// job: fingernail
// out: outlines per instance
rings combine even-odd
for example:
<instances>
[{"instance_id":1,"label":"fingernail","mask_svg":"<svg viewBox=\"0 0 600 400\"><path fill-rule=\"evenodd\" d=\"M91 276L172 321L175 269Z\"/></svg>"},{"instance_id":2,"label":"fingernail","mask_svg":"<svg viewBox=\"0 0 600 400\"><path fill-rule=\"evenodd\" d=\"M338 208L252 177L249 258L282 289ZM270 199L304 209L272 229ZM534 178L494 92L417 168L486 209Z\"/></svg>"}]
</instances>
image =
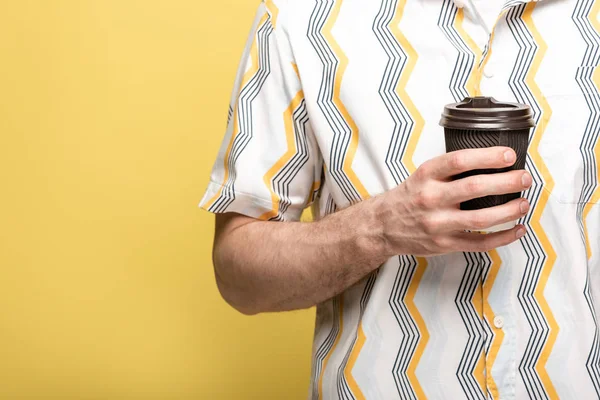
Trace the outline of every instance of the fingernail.
<instances>
[{"instance_id":1,"label":"fingernail","mask_svg":"<svg viewBox=\"0 0 600 400\"><path fill-rule=\"evenodd\" d=\"M529 201L522 201L520 204L520 209L521 213L525 214L526 213L529 211L530 206L528 202Z\"/></svg>"},{"instance_id":2,"label":"fingernail","mask_svg":"<svg viewBox=\"0 0 600 400\"><path fill-rule=\"evenodd\" d=\"M522 183L525 188L527 188L531 186L532 184L532 180L531 176L527 173L524 173L522 177Z\"/></svg>"},{"instance_id":3,"label":"fingernail","mask_svg":"<svg viewBox=\"0 0 600 400\"><path fill-rule=\"evenodd\" d=\"M507 163L514 163L516 160L516 156L514 152L515 151L506 151L504 154L504 158Z\"/></svg>"},{"instance_id":4,"label":"fingernail","mask_svg":"<svg viewBox=\"0 0 600 400\"><path fill-rule=\"evenodd\" d=\"M524 228L520 228L519 230L518 228L516 235L517 239L518 239L522 238L525 234L526 232Z\"/></svg>"}]
</instances>

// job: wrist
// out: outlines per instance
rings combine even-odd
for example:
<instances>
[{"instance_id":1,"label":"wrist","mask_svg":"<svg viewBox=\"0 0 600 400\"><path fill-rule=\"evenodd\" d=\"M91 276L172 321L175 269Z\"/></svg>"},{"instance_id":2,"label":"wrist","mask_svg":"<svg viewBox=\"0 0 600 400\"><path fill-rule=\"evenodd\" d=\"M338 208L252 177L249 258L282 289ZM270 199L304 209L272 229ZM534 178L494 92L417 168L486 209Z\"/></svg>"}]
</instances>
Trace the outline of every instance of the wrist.
<instances>
[{"instance_id":1,"label":"wrist","mask_svg":"<svg viewBox=\"0 0 600 400\"><path fill-rule=\"evenodd\" d=\"M356 218L360 226L358 230L357 241L358 248L368 253L372 260L376 260L378 265L382 264L395 255L393 251L391 243L386 232L386 219L389 214L388 209L388 205L383 196L377 196L359 204L361 209L357 210L361 218Z\"/></svg>"}]
</instances>

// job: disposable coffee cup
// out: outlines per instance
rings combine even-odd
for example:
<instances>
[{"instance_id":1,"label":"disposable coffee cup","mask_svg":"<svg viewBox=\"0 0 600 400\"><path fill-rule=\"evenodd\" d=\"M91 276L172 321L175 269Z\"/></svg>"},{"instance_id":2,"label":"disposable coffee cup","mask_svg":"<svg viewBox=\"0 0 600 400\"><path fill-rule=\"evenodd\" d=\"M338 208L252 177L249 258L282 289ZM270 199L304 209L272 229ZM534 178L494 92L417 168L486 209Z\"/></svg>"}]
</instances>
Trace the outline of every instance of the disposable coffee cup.
<instances>
[{"instance_id":1,"label":"disposable coffee cup","mask_svg":"<svg viewBox=\"0 0 600 400\"><path fill-rule=\"evenodd\" d=\"M440 123L445 131L446 152L452 152L463 149L484 148L498 146L506 146L515 150L517 157L515 164L509 167L500 169L482 169L469 171L453 177L454 180L476 175L484 175L524 169L530 137L531 128L535 127L532 110L528 105L515 103L500 102L491 97L468 97L459 103L455 103L445 106ZM522 193L489 196L466 201L459 206L463 210L477 210L501 205L521 197ZM487 229L484 232L493 232L509 229L517 225L516 221Z\"/></svg>"}]
</instances>

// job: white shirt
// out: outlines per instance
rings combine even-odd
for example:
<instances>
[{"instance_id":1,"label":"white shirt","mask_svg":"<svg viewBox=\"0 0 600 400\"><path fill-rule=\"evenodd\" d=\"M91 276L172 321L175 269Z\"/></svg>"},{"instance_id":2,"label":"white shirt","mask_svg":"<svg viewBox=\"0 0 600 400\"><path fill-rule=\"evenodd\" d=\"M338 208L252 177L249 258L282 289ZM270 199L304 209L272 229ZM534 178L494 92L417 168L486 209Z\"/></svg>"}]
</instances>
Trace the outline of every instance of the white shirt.
<instances>
[{"instance_id":1,"label":"white shirt","mask_svg":"<svg viewBox=\"0 0 600 400\"><path fill-rule=\"evenodd\" d=\"M311 399L594 399L600 394L600 337L597 323L600 293L600 195L598 184L600 147L600 43L599 0L509 0L497 11L488 36L473 14L447 0L268 0L260 7L239 72L231 104L229 125L201 206L214 213L235 212L262 219L293 221L312 203L318 218L393 188L404 181L420 164L445 152L443 129L438 124L443 105L477 94L531 105L537 125L532 134L526 168L532 173L534 184L525 194L533 209L522 221L529 229L523 240L487 253L460 253L428 258L393 257L374 273L339 296L318 305L314 343Z\"/></svg>"}]
</instances>

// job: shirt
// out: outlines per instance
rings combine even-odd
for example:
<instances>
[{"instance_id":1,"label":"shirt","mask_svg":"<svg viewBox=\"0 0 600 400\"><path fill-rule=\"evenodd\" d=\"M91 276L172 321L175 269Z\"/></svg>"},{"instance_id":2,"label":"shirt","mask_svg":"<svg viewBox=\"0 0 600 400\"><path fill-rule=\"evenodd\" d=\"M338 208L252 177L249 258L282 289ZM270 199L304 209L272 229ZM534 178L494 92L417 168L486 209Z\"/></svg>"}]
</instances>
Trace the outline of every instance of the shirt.
<instances>
[{"instance_id":1,"label":"shirt","mask_svg":"<svg viewBox=\"0 0 600 400\"><path fill-rule=\"evenodd\" d=\"M475 15L469 17L475 19L475 21L485 25L483 28L489 36L495 24L497 17L505 2L505 0L472 0L472 5L468 3L468 0L462 0L466 7L467 13L471 10ZM478 21L477 12L482 21ZM459 3L454 3L456 4L461 5L460 0Z\"/></svg>"},{"instance_id":2,"label":"shirt","mask_svg":"<svg viewBox=\"0 0 600 400\"><path fill-rule=\"evenodd\" d=\"M443 106L477 94L530 105L537 125L532 131L526 166L533 178L533 186L524 193L532 208L521 221L529 229L524 239L487 253L457 253L427 258L395 256L356 285L317 307L310 397L314 399L594 399L600 394L600 337L598 327L600 284L600 195L599 185L600 131L600 0L509 0L503 4L488 35L475 16L472 1L459 8L450 0L266 0L259 9L240 67L231 104L229 125L201 206L214 213L235 212L264 220L295 221L311 203L317 219L400 185L420 164L445 152L443 129L438 125Z\"/></svg>"}]
</instances>

